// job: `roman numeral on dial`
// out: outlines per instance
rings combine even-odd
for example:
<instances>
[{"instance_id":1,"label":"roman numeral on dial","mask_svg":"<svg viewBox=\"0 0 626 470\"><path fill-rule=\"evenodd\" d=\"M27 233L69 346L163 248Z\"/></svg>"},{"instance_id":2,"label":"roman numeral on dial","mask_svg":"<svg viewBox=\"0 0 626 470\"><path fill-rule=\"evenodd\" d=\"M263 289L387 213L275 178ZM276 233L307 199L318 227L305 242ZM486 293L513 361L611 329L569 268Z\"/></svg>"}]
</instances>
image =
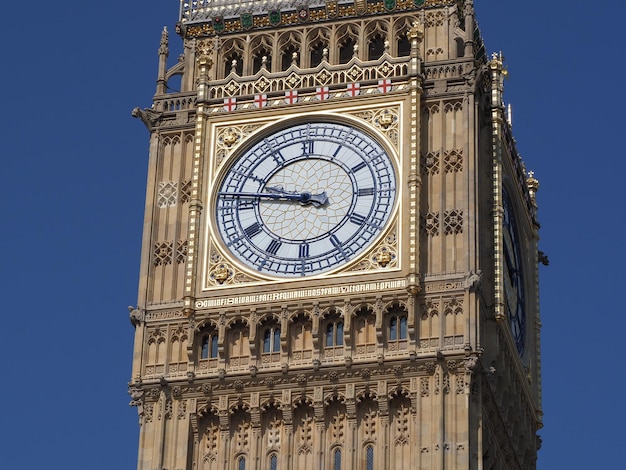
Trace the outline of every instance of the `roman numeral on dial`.
<instances>
[{"instance_id":1,"label":"roman numeral on dial","mask_svg":"<svg viewBox=\"0 0 626 470\"><path fill-rule=\"evenodd\" d=\"M260 225L257 221L255 223L248 227L244 230L245 233L248 238L251 238L259 234L262 230Z\"/></svg>"},{"instance_id":2,"label":"roman numeral on dial","mask_svg":"<svg viewBox=\"0 0 626 470\"><path fill-rule=\"evenodd\" d=\"M366 222L366 218L363 216L357 213L353 213L350 217L350 221L358 225L361 225L365 223Z\"/></svg>"},{"instance_id":3,"label":"roman numeral on dial","mask_svg":"<svg viewBox=\"0 0 626 470\"><path fill-rule=\"evenodd\" d=\"M274 255L276 254L282 245L282 242L278 240L274 239L273 239L269 245L266 251L271 254Z\"/></svg>"}]
</instances>

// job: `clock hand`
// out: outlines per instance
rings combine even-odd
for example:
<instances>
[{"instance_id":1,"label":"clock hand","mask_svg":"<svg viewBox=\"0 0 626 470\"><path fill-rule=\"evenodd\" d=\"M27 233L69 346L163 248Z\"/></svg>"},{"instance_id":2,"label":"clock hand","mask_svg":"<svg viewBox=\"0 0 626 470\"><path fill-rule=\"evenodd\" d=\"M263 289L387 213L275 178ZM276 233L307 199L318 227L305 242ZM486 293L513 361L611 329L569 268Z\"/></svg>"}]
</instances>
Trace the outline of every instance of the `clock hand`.
<instances>
[{"instance_id":1,"label":"clock hand","mask_svg":"<svg viewBox=\"0 0 626 470\"><path fill-rule=\"evenodd\" d=\"M317 205L323 205L328 202L328 198L325 192L317 194L312 194L309 192L303 192L299 194L296 192L285 191L282 187L268 187L264 188L267 190L285 195L294 195L299 196L299 200L301 204L306 205L310 203Z\"/></svg>"},{"instance_id":2,"label":"clock hand","mask_svg":"<svg viewBox=\"0 0 626 470\"><path fill-rule=\"evenodd\" d=\"M310 192L294 193L288 192L278 188L267 188L277 192L264 193L230 192L221 192L217 194L221 196L239 197L252 198L282 200L294 200L299 202L303 205L314 204L312 205L320 206L327 203L328 199L326 192L324 192L317 194L311 194Z\"/></svg>"}]
</instances>

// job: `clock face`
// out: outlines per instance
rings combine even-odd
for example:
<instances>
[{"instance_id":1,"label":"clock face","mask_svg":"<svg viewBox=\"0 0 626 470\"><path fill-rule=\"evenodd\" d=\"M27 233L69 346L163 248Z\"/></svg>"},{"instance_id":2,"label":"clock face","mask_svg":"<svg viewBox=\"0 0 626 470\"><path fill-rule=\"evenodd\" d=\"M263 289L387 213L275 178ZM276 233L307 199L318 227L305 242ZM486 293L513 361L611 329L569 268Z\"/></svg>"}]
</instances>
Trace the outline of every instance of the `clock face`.
<instances>
[{"instance_id":1,"label":"clock face","mask_svg":"<svg viewBox=\"0 0 626 470\"><path fill-rule=\"evenodd\" d=\"M525 305L522 266L520 254L520 246L517 234L517 230L512 205L507 192L503 190L504 213L503 232L504 270L504 285L507 316L509 320L511 330L519 355L523 356L525 341Z\"/></svg>"},{"instance_id":2,"label":"clock face","mask_svg":"<svg viewBox=\"0 0 626 470\"><path fill-rule=\"evenodd\" d=\"M294 124L259 139L232 162L218 183L215 195L215 213L218 230L224 244L236 259L255 271L276 277L296 277L320 274L334 269L357 258L381 235L391 216L396 198L396 183L394 166L383 146L365 132L346 124L323 122Z\"/></svg>"}]
</instances>

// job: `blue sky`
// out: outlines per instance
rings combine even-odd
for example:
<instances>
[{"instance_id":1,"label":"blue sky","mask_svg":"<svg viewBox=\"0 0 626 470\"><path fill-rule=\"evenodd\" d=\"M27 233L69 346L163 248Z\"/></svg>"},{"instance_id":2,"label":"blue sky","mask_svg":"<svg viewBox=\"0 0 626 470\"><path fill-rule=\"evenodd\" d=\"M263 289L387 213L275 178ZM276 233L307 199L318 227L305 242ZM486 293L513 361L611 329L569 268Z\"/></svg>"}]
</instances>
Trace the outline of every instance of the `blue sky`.
<instances>
[{"instance_id":1,"label":"blue sky","mask_svg":"<svg viewBox=\"0 0 626 470\"><path fill-rule=\"evenodd\" d=\"M3 361L0 394L4 408L0 417L0 453L4 469L110 470L135 468L138 431L137 410L128 407L126 384L129 379L133 334L126 307L136 302L149 136L143 124L129 115L133 106L149 107L156 80L158 42L163 24L173 30L179 6L176 0L129 0L38 2L8 2L3 8L0 38L4 53L1 82L3 111L0 124L3 192L0 239L5 253L0 272L2 283L2 320L0 326L0 357ZM538 194L542 249L550 257L550 266L541 268L541 294L545 428L540 432L544 442L539 458L539 470L620 468L626 410L624 397L625 314L617 295L624 287L626 208L622 81L626 71L621 44L626 5L622 0L526 2L475 0L478 18L488 52L503 50L510 76L505 83L505 99L513 106L513 128L523 159L542 184ZM176 58L180 44L173 32L171 61Z\"/></svg>"}]
</instances>

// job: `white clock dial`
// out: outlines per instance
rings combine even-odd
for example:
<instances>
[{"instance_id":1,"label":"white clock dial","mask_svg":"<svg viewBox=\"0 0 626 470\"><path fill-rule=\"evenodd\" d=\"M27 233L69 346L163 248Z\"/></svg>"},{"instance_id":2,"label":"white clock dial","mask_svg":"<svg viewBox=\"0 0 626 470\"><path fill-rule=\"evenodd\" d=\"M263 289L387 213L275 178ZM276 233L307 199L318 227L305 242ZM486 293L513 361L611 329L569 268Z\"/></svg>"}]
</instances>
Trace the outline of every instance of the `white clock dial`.
<instances>
[{"instance_id":1,"label":"white clock dial","mask_svg":"<svg viewBox=\"0 0 626 470\"><path fill-rule=\"evenodd\" d=\"M389 220L396 200L396 182L393 164L383 146L365 132L345 124L314 122L287 127L257 141L234 160L218 183L215 206L216 223L224 244L237 259L252 269L268 275L283 277L296 277L323 273L356 259L382 232Z\"/></svg>"}]
</instances>

